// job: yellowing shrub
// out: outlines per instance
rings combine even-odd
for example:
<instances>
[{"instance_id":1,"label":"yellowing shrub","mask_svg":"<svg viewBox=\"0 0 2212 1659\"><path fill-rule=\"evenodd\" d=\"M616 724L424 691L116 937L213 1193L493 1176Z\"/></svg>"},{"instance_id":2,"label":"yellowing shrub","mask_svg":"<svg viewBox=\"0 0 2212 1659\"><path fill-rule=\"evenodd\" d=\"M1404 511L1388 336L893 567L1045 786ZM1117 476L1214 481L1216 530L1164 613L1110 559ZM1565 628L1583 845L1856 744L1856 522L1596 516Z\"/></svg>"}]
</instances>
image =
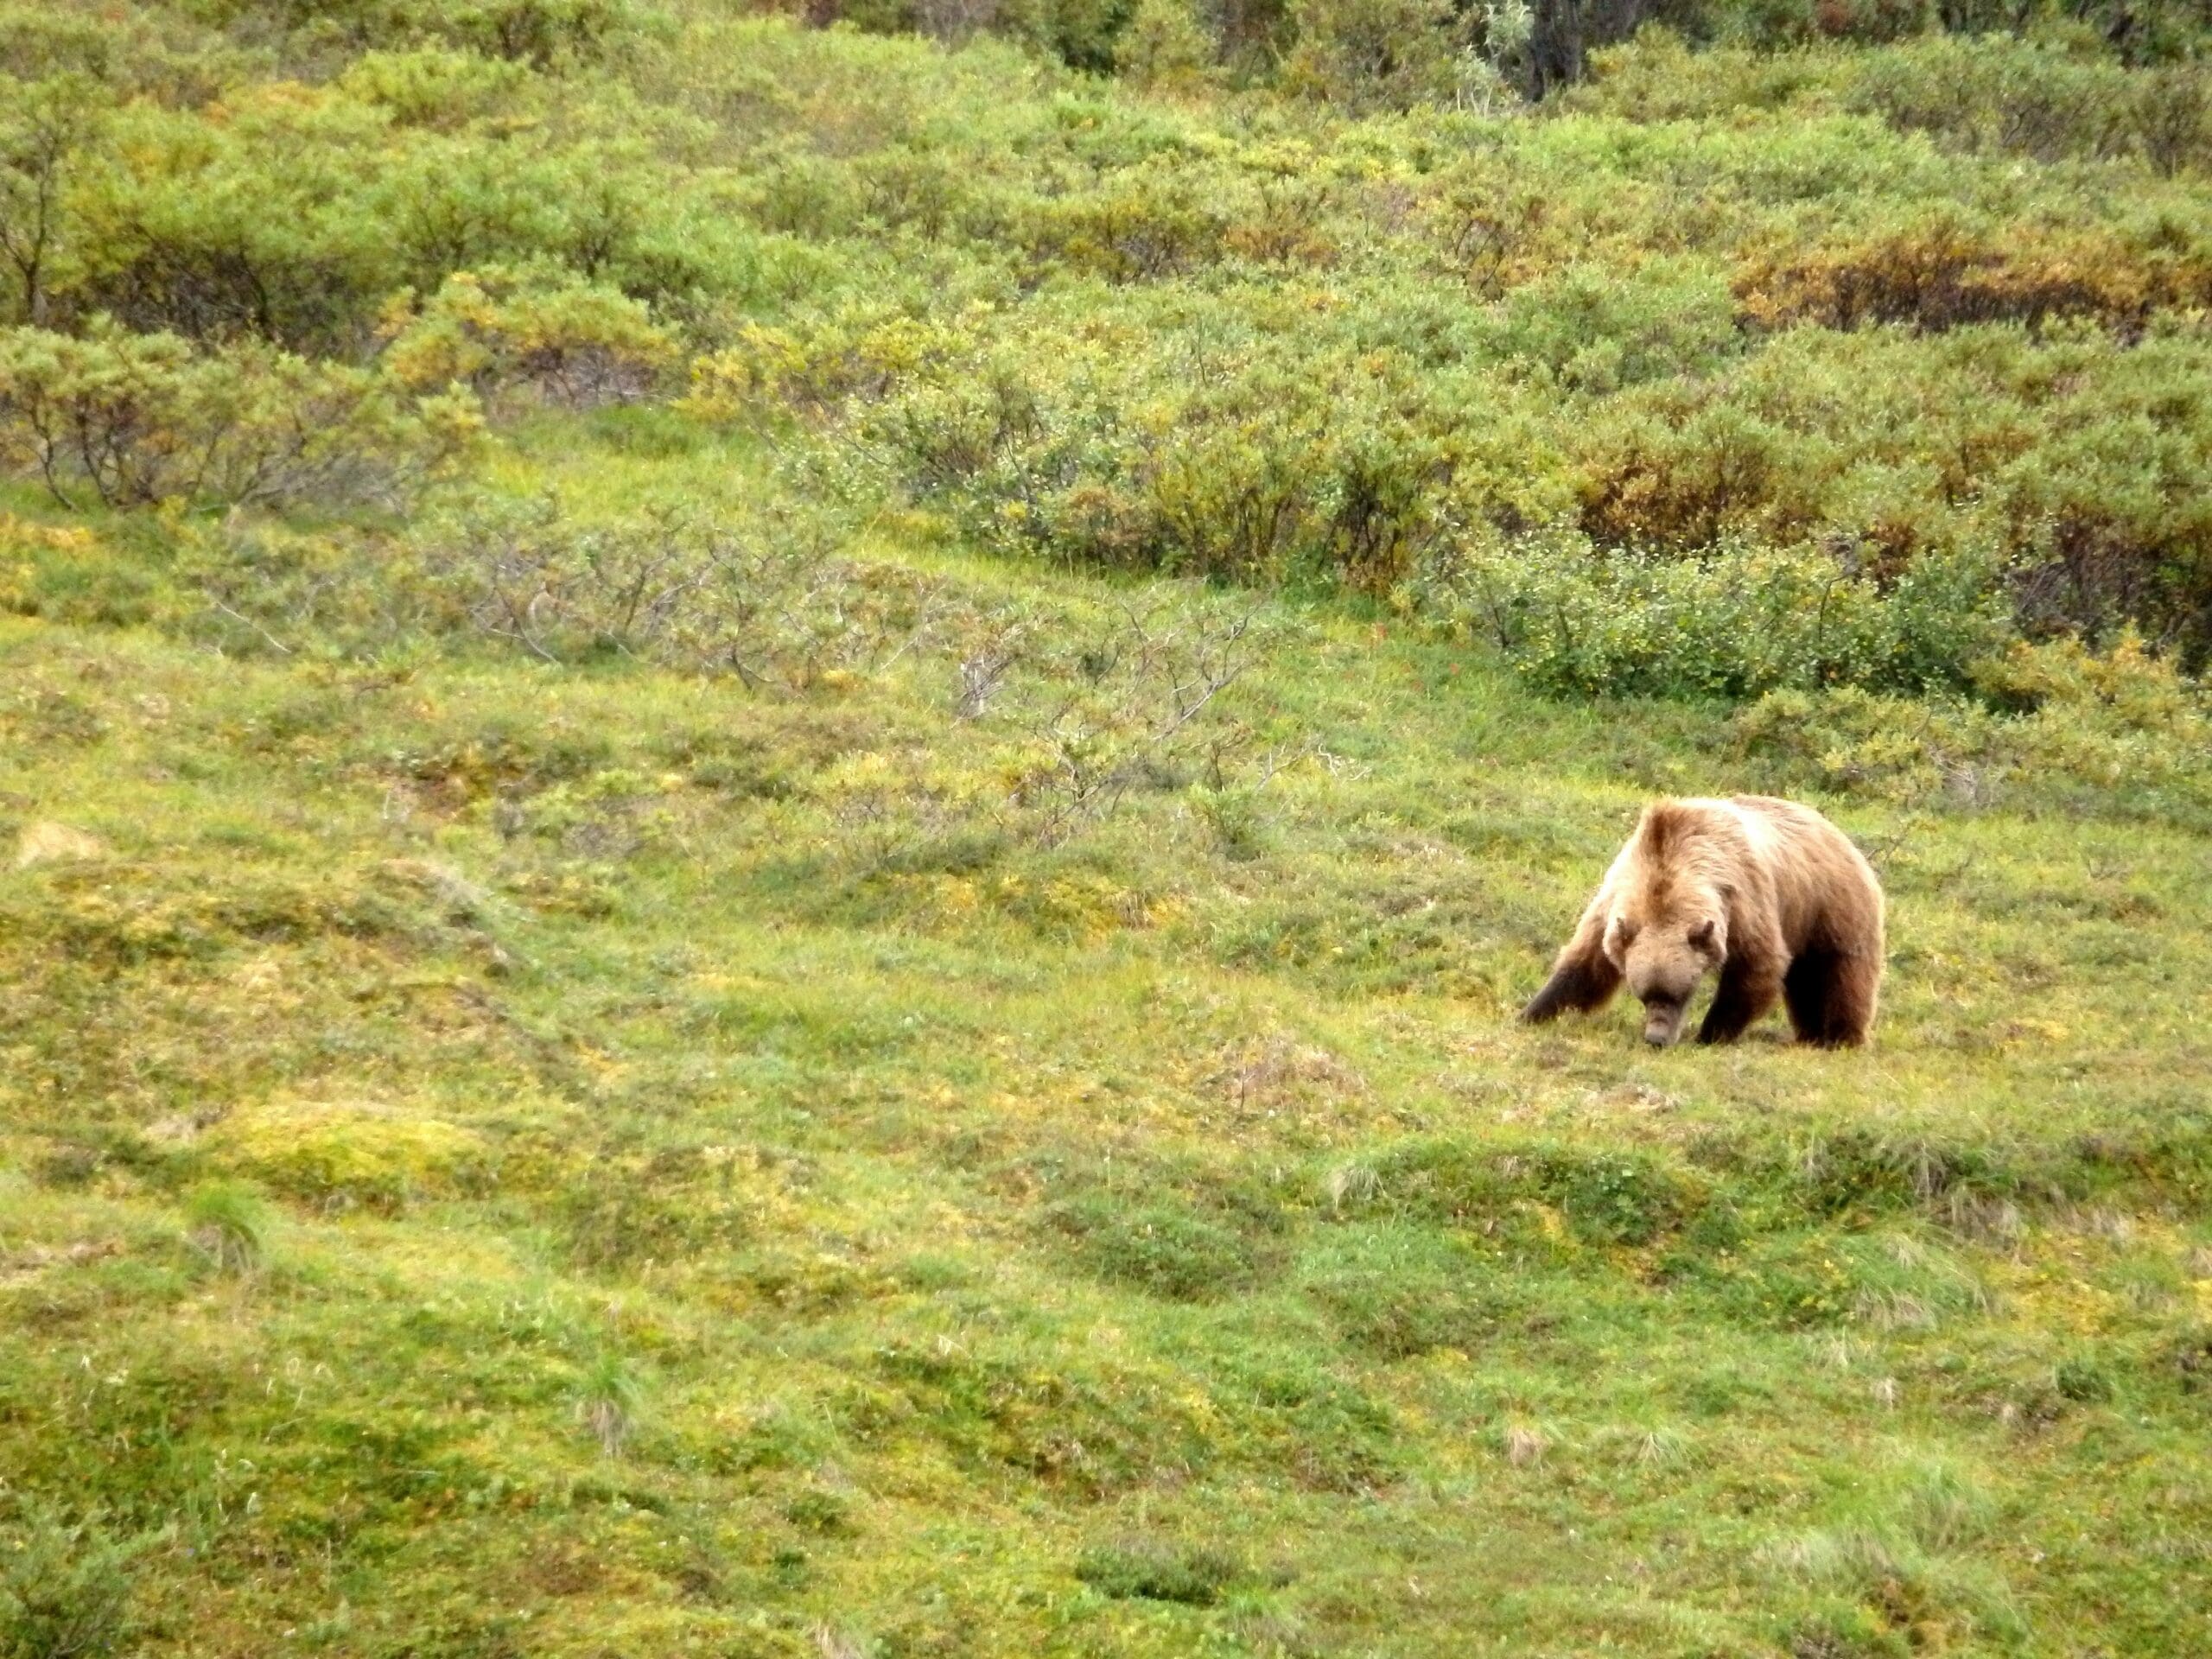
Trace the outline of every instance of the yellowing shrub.
<instances>
[{"instance_id":1,"label":"yellowing shrub","mask_svg":"<svg viewBox=\"0 0 2212 1659\"><path fill-rule=\"evenodd\" d=\"M85 493L113 507L181 499L241 502L389 499L413 478L462 452L478 430L474 402L462 395L410 400L382 375L307 360L254 342L206 352L171 335L136 335L103 326L79 338L27 327L0 332L0 461L31 468L63 502Z\"/></svg>"},{"instance_id":2,"label":"yellowing shrub","mask_svg":"<svg viewBox=\"0 0 2212 1659\"><path fill-rule=\"evenodd\" d=\"M420 391L464 384L483 396L519 385L574 408L632 401L648 393L679 355L674 336L652 321L645 306L609 288L550 273L523 272L494 266L481 272L456 271L429 301L417 307L403 298L387 310L385 366L402 385Z\"/></svg>"},{"instance_id":3,"label":"yellowing shrub","mask_svg":"<svg viewBox=\"0 0 2212 1659\"><path fill-rule=\"evenodd\" d=\"M1915 226L1881 230L1808 250L1776 250L1753 256L1741 264L1733 286L1745 321L1768 328L1808 320L1835 329L1895 322L1932 332L1977 322L2016 321L2033 326L2054 317L2087 316L2115 327L2137 327L2154 308L2202 304L2212 293L2212 267L2194 254L2183 257L2129 245L2107 232L2046 232L2032 226L1974 227L1939 216Z\"/></svg>"}]
</instances>

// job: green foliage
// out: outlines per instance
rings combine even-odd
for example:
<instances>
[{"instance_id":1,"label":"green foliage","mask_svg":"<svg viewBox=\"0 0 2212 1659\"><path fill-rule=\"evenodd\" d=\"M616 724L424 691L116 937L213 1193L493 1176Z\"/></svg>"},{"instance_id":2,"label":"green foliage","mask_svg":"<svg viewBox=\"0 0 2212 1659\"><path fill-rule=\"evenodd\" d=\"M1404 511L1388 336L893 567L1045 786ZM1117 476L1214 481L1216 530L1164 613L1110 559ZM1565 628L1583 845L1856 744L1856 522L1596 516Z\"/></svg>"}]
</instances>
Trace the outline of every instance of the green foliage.
<instances>
[{"instance_id":1,"label":"green foliage","mask_svg":"<svg viewBox=\"0 0 2212 1659\"><path fill-rule=\"evenodd\" d=\"M1700 557L1603 553L1570 535L1552 543L1468 548L1432 578L1427 603L1497 645L1538 684L1563 695L1740 697L1840 683L1917 693L1964 683L1974 666L2005 639L2007 626L1982 558L1924 556L1887 591L1869 575L1853 575L1819 549L1778 550L1726 543Z\"/></svg>"},{"instance_id":2,"label":"green foliage","mask_svg":"<svg viewBox=\"0 0 2212 1659\"><path fill-rule=\"evenodd\" d=\"M1913 805L1944 799L1979 807L2009 802L2073 805L2095 799L2102 807L2201 822L2212 806L2212 731L2202 689L2129 638L2101 658L2069 641L2037 648L2023 645L1974 665L1980 703L1956 698L1901 699L1847 688L1822 693L1770 692L1734 718L1730 733L1739 753L1776 767L1776 786L1844 788Z\"/></svg>"},{"instance_id":3,"label":"green foliage","mask_svg":"<svg viewBox=\"0 0 2212 1659\"><path fill-rule=\"evenodd\" d=\"M0 332L0 457L29 464L64 505L80 493L108 507L130 507L166 501L331 503L392 499L410 480L450 461L471 442L479 421L472 400L450 395L410 400L371 372L317 364L254 343L200 353L175 336L132 334L107 324L79 339L29 327Z\"/></svg>"},{"instance_id":4,"label":"green foliage","mask_svg":"<svg viewBox=\"0 0 2212 1659\"><path fill-rule=\"evenodd\" d=\"M1137 0L1116 48L1116 67L1135 84L1163 90L1187 88L1204 80L1217 54L1217 43L1190 0Z\"/></svg>"},{"instance_id":5,"label":"green foliage","mask_svg":"<svg viewBox=\"0 0 2212 1659\"><path fill-rule=\"evenodd\" d=\"M1213 1605L1246 1571L1232 1558L1217 1549L1157 1538L1137 1537L1087 1549L1076 1563L1076 1577L1103 1595L1117 1599L1141 1599L1203 1607Z\"/></svg>"},{"instance_id":6,"label":"green foliage","mask_svg":"<svg viewBox=\"0 0 2212 1659\"><path fill-rule=\"evenodd\" d=\"M1639 614L1710 609L1658 588L1698 579L1645 553L1786 569L1782 612L1808 584L1853 600L1846 652L1792 638L1788 663L1640 664L1631 641L1564 669L1557 640L1529 648L1550 683L1754 693L1770 684L1957 683L2001 597L2021 632L2106 635L2127 620L2195 666L2209 637L2202 345L2187 322L2212 287L2194 195L2155 176L2190 168L2189 65L2137 70L2038 43L1947 35L1872 52L1698 53L1661 35L1618 54L1554 118L1347 118L1440 95L1484 105L1457 34L1541 79L1581 49L1551 11L1426 24L1327 7L1284 21L1285 73L1344 112L1246 122L1203 103L1206 76L1274 26L1241 15L1210 54L1159 34L1152 70L1202 101L1148 107L982 48L928 71L879 42L804 54L774 25L582 7L410 3L318 16L259 4L194 15L332 62L313 87L274 80L179 18L162 41L29 33L0 211L25 321L111 354L104 315L152 340L174 334L245 382L276 380L364 476L298 486L345 498L391 468L387 434L348 432L339 382L300 386L291 353L330 378L376 354L393 399L467 385L505 419L543 400L579 406L655 398L690 358L686 414L790 446L793 417L815 435L809 477L858 509L902 495L999 546L1117 568L1397 590L1426 569L1529 544L1531 591L1551 582L1556 538L1579 531L1600 550L1570 582ZM1090 17L938 19L929 28L1061 30L1060 55L1102 66L1119 54L1128 21L1110 7ZM123 98L177 53L195 54L193 87ZM175 492L124 475L115 499ZM2085 125L2103 109L2133 111L2110 135ZM130 410L92 410L101 436Z\"/></svg>"},{"instance_id":7,"label":"green foliage","mask_svg":"<svg viewBox=\"0 0 2212 1659\"><path fill-rule=\"evenodd\" d=\"M248 1275L261 1268L268 1253L269 1217L265 1205L251 1188L233 1183L213 1182L196 1186L187 1197L183 1212L188 1239L219 1273Z\"/></svg>"},{"instance_id":8,"label":"green foliage","mask_svg":"<svg viewBox=\"0 0 2212 1659\"><path fill-rule=\"evenodd\" d=\"M17 82L10 109L0 118L0 252L13 268L21 315L36 327L47 321L54 264L61 255L66 190L74 165L101 123L104 107L98 84L85 73L67 72Z\"/></svg>"},{"instance_id":9,"label":"green foliage","mask_svg":"<svg viewBox=\"0 0 2212 1659\"><path fill-rule=\"evenodd\" d=\"M384 324L391 339L384 362L400 384L426 392L462 384L483 397L512 386L527 386L572 409L635 400L650 391L677 356L676 342L640 303L613 289L557 276L537 277L494 268L479 273L457 272L417 309L392 308Z\"/></svg>"},{"instance_id":10,"label":"green foliage","mask_svg":"<svg viewBox=\"0 0 2212 1659\"><path fill-rule=\"evenodd\" d=\"M133 1633L131 1564L149 1541L117 1541L93 1516L67 1522L60 1511L36 1502L20 1502L16 1514L0 1531L0 1655L8 1659L92 1659L117 1651Z\"/></svg>"},{"instance_id":11,"label":"green foliage","mask_svg":"<svg viewBox=\"0 0 2212 1659\"><path fill-rule=\"evenodd\" d=\"M1297 43L1284 63L1284 87L1357 111L1408 108L1446 99L1457 85L1459 51L1457 9L1439 0L1293 0L1287 14Z\"/></svg>"},{"instance_id":12,"label":"green foliage","mask_svg":"<svg viewBox=\"0 0 2212 1659\"><path fill-rule=\"evenodd\" d=\"M1790 119L1833 108L1871 114L1900 131L1924 134L1946 149L1969 155L2005 153L2039 161L2133 159L2165 175L2202 168L2212 154L2204 65L2186 50L2148 68L2129 68L2127 55L2083 50L2078 36L2018 37L2002 31L1928 35L1873 49L1845 51L1821 46L1776 51L1733 47L1691 52L1680 35L1655 28L1593 57L1592 79L1564 99L1570 108L1624 114L1642 121L1707 118L1726 112Z\"/></svg>"},{"instance_id":13,"label":"green foliage","mask_svg":"<svg viewBox=\"0 0 2212 1659\"><path fill-rule=\"evenodd\" d=\"M359 50L436 41L543 67L601 53L640 27L646 12L630 0L339 0L334 5L316 0L194 0L191 9L214 22L240 33L272 33L292 53L306 55L333 49Z\"/></svg>"}]
</instances>

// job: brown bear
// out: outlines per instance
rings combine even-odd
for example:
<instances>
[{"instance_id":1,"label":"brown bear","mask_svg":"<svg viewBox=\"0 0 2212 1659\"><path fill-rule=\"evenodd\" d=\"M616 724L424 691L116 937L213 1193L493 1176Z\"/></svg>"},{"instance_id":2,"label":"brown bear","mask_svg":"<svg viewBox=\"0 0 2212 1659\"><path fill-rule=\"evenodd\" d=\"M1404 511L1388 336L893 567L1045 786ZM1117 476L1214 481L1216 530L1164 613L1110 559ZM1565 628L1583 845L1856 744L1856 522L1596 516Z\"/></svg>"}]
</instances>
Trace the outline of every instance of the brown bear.
<instances>
[{"instance_id":1,"label":"brown bear","mask_svg":"<svg viewBox=\"0 0 2212 1659\"><path fill-rule=\"evenodd\" d=\"M1718 988L1697 1035L1700 1043L1732 1042L1782 999L1799 1040L1829 1047L1864 1043L1874 1017L1884 964L1884 895L1872 869L1847 837L1811 808L1771 798L1738 795L1729 799L1667 799L1649 804L1557 959L1551 977L1522 1012L1525 1021L1545 1022L1567 1009L1595 1010L1609 1001L1624 979L1646 1007L1645 1041L1663 1046L1678 1039L1690 996L1707 970L1719 969Z\"/></svg>"}]
</instances>

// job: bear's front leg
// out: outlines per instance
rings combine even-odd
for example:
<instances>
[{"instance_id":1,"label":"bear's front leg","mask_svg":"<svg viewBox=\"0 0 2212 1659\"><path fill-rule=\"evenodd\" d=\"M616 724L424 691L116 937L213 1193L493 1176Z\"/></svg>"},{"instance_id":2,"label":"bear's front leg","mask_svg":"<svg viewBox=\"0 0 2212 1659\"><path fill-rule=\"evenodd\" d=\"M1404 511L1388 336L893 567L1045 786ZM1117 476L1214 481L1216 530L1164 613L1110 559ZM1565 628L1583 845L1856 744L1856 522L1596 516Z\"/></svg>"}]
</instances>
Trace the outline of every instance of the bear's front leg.
<instances>
[{"instance_id":1,"label":"bear's front leg","mask_svg":"<svg viewBox=\"0 0 2212 1659\"><path fill-rule=\"evenodd\" d=\"M1610 912L1605 893L1602 889L1586 910L1574 934L1559 955L1549 979L1522 1011L1521 1019L1529 1023L1545 1023L1567 1010L1588 1012L1605 1006L1622 983L1622 971L1605 954L1602 944Z\"/></svg>"},{"instance_id":2,"label":"bear's front leg","mask_svg":"<svg viewBox=\"0 0 2212 1659\"><path fill-rule=\"evenodd\" d=\"M1738 957L1729 960L1722 969L1715 996L1700 1028L1696 1040L1702 1045L1732 1042L1774 1007L1781 995L1782 978L1768 963Z\"/></svg>"}]
</instances>

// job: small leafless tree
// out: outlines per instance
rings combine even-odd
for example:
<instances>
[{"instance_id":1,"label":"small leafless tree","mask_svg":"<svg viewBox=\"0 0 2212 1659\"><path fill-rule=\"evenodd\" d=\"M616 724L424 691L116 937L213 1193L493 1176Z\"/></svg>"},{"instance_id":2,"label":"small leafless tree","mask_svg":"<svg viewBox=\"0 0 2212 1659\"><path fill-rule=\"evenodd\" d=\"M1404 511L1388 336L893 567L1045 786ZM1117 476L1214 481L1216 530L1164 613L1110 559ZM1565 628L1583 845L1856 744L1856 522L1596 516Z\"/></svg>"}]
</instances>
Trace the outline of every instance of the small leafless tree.
<instances>
[{"instance_id":1,"label":"small leafless tree","mask_svg":"<svg viewBox=\"0 0 2212 1659\"><path fill-rule=\"evenodd\" d=\"M1260 639L1252 610L1216 621L1178 589L1165 585L1138 601L1124 603L1114 626L1042 663L1043 683L1020 723L1040 751L1041 763L1020 791L1022 804L1034 809L1033 834L1046 845L1064 841L1083 826L1110 817L1131 791L1148 779L1166 781L1195 756L1211 749L1217 777L1231 754L1250 744L1243 728L1202 730L1201 720L1258 659Z\"/></svg>"}]
</instances>

